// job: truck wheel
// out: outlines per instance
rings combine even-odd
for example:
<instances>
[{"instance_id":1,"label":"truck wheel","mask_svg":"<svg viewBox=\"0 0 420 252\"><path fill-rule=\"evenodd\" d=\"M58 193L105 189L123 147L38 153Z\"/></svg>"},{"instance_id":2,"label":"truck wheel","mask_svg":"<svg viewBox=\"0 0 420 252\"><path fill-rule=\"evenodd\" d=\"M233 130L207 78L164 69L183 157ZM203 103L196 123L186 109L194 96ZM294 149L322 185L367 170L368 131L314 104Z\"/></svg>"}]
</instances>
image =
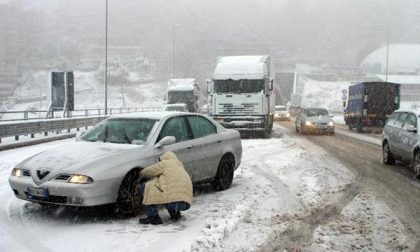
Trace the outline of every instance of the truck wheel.
<instances>
[{"instance_id":1,"label":"truck wheel","mask_svg":"<svg viewBox=\"0 0 420 252\"><path fill-rule=\"evenodd\" d=\"M395 163L395 159L390 151L389 145L386 141L383 146L383 163L389 165L394 165Z\"/></svg>"},{"instance_id":2,"label":"truck wheel","mask_svg":"<svg viewBox=\"0 0 420 252\"><path fill-rule=\"evenodd\" d=\"M233 180L234 170L234 162L233 158L225 155L221 160L218 167L217 173L212 183L212 186L214 190L219 191L225 190L231 186Z\"/></svg>"},{"instance_id":3,"label":"truck wheel","mask_svg":"<svg viewBox=\"0 0 420 252\"><path fill-rule=\"evenodd\" d=\"M415 173L415 177L416 179L420 179L420 150L416 150L415 155L414 153L413 168Z\"/></svg>"},{"instance_id":4,"label":"truck wheel","mask_svg":"<svg viewBox=\"0 0 420 252\"><path fill-rule=\"evenodd\" d=\"M356 126L358 134L359 133L363 132L362 131L362 127L363 129L362 124L360 120L358 120Z\"/></svg>"},{"instance_id":5,"label":"truck wheel","mask_svg":"<svg viewBox=\"0 0 420 252\"><path fill-rule=\"evenodd\" d=\"M264 130L263 133L263 138L266 138L267 139L271 137L271 129L266 129L268 130Z\"/></svg>"}]
</instances>

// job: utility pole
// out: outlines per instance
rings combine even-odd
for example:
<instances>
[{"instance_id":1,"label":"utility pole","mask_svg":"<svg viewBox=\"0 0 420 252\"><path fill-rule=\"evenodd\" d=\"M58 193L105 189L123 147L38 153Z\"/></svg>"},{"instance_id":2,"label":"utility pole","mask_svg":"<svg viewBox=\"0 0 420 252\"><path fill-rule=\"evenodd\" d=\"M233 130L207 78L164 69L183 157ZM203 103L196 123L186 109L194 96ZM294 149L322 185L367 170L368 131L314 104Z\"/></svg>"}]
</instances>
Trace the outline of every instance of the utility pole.
<instances>
[{"instance_id":1,"label":"utility pole","mask_svg":"<svg viewBox=\"0 0 420 252\"><path fill-rule=\"evenodd\" d=\"M107 76L108 50L108 0L106 0L106 5L105 30L105 80L104 78L105 82L104 85L105 85L104 89L105 101L105 115L107 115Z\"/></svg>"},{"instance_id":2,"label":"utility pole","mask_svg":"<svg viewBox=\"0 0 420 252\"><path fill-rule=\"evenodd\" d=\"M388 82L388 78L389 66L389 44L390 36L389 25L387 28L387 49L386 64L386 82Z\"/></svg>"}]
</instances>

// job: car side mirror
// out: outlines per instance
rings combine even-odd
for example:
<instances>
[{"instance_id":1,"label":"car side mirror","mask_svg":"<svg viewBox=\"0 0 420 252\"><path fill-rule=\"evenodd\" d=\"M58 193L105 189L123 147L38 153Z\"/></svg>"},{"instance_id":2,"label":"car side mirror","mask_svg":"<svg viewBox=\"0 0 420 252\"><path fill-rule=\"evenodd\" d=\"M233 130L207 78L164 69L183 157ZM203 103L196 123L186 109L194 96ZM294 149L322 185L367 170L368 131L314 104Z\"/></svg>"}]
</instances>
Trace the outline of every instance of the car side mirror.
<instances>
[{"instance_id":1,"label":"car side mirror","mask_svg":"<svg viewBox=\"0 0 420 252\"><path fill-rule=\"evenodd\" d=\"M172 144L176 142L176 138L173 136L167 136L163 138L157 143L156 142L155 148L160 148L164 146Z\"/></svg>"},{"instance_id":2,"label":"car side mirror","mask_svg":"<svg viewBox=\"0 0 420 252\"><path fill-rule=\"evenodd\" d=\"M269 84L269 89L271 92L274 88L274 81L271 77Z\"/></svg>"},{"instance_id":3,"label":"car side mirror","mask_svg":"<svg viewBox=\"0 0 420 252\"><path fill-rule=\"evenodd\" d=\"M417 128L412 125L408 125L406 128L406 129L408 132L417 133Z\"/></svg>"}]
</instances>

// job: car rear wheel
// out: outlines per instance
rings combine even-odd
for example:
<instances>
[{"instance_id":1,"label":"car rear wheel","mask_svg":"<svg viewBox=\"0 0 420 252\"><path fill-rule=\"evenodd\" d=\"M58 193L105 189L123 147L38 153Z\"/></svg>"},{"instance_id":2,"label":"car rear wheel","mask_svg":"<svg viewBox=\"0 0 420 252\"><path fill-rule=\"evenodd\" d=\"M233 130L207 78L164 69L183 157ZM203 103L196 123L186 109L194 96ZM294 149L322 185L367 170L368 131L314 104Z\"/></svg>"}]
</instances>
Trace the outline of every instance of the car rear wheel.
<instances>
[{"instance_id":1,"label":"car rear wheel","mask_svg":"<svg viewBox=\"0 0 420 252\"><path fill-rule=\"evenodd\" d=\"M415 178L420 179L420 150L417 150L414 155L413 166L413 167L415 174Z\"/></svg>"},{"instance_id":2,"label":"car rear wheel","mask_svg":"<svg viewBox=\"0 0 420 252\"><path fill-rule=\"evenodd\" d=\"M116 213L126 215L135 215L139 213L141 209L140 210L142 199L142 195L139 194L138 188L140 181L139 171L136 169L129 172L124 179L120 187L118 199L116 203Z\"/></svg>"},{"instance_id":3,"label":"car rear wheel","mask_svg":"<svg viewBox=\"0 0 420 252\"><path fill-rule=\"evenodd\" d=\"M390 151L389 145L386 141L383 146L383 163L389 165L394 165L395 163L395 159Z\"/></svg>"},{"instance_id":4,"label":"car rear wheel","mask_svg":"<svg viewBox=\"0 0 420 252\"><path fill-rule=\"evenodd\" d=\"M304 129L304 124L302 123L301 122L300 133L303 135L306 133Z\"/></svg>"},{"instance_id":5,"label":"car rear wheel","mask_svg":"<svg viewBox=\"0 0 420 252\"><path fill-rule=\"evenodd\" d=\"M217 173L212 183L212 186L214 190L221 191L226 189L230 187L232 183L233 179L234 171L234 162L233 158L228 156L224 156L221 160L218 167Z\"/></svg>"}]
</instances>

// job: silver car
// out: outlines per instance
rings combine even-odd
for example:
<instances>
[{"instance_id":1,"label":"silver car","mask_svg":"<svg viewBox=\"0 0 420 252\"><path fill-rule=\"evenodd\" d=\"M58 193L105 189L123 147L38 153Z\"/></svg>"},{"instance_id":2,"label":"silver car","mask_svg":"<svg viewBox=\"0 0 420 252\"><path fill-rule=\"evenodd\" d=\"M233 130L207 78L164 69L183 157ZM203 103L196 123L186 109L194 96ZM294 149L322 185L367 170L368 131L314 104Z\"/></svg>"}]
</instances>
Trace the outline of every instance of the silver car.
<instances>
[{"instance_id":1,"label":"silver car","mask_svg":"<svg viewBox=\"0 0 420 252\"><path fill-rule=\"evenodd\" d=\"M285 120L290 121L291 119L290 113L289 112L286 107L287 106L280 105L276 105L275 108L274 120Z\"/></svg>"},{"instance_id":2,"label":"silver car","mask_svg":"<svg viewBox=\"0 0 420 252\"><path fill-rule=\"evenodd\" d=\"M300 111L296 119L295 124L296 132L303 134L310 133L320 133L318 134L326 133L331 135L335 135L335 124L332 118L327 109L323 108L312 107L308 107L300 110Z\"/></svg>"},{"instance_id":3,"label":"silver car","mask_svg":"<svg viewBox=\"0 0 420 252\"><path fill-rule=\"evenodd\" d=\"M397 110L390 116L385 125L382 136L383 156L383 161L385 164L394 165L396 160L399 160L406 163L411 164L415 172L415 177L420 178L420 135L418 131L419 127L419 122L420 110Z\"/></svg>"},{"instance_id":4,"label":"silver car","mask_svg":"<svg viewBox=\"0 0 420 252\"><path fill-rule=\"evenodd\" d=\"M42 204L54 204L80 206L89 206L116 203L121 210L130 212L137 208L138 200L135 196L139 173L141 169L158 161L158 157L165 152L174 151L182 162L194 182L210 182L215 190L223 190L229 188L232 182L234 172L241 162L242 150L240 136L237 131L226 129L210 118L199 114L176 112L147 112L138 114L113 116L103 121L85 133L79 140L35 155L19 163L12 171L9 181L11 187L16 197L25 200L38 202Z\"/></svg>"}]
</instances>

